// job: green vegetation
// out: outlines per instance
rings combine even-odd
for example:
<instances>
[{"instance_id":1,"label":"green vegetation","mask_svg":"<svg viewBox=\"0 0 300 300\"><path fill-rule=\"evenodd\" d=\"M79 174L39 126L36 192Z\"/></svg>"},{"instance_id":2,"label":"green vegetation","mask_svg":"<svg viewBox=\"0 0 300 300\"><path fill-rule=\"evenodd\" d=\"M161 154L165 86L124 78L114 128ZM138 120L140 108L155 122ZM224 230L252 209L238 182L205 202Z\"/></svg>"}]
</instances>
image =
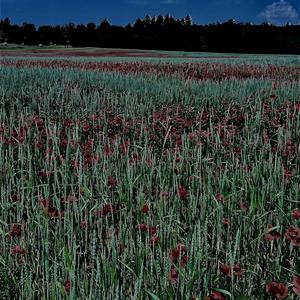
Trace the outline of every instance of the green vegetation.
<instances>
[{"instance_id":1,"label":"green vegetation","mask_svg":"<svg viewBox=\"0 0 300 300\"><path fill-rule=\"evenodd\" d=\"M272 281L284 283L288 289L287 299L298 299L292 277L300 275L300 226L296 208L300 209L299 160L300 120L300 90L298 81L244 80L233 79L196 81L190 80L185 81L171 76L159 77L149 74L140 76L67 69L18 68L0 66L0 268L0 299L13 299L12 290L16 299L190 299L203 299L213 291L220 291L226 299L267 299L274 294L266 291L266 285ZM242 56L244 61L262 64L272 62L284 65L299 64L299 57L280 57L276 62L274 57ZM132 61L137 58L72 58L78 60ZM224 265L235 266L239 264L240 268L225 271ZM182 58L171 61L177 64Z\"/></svg>"}]
</instances>

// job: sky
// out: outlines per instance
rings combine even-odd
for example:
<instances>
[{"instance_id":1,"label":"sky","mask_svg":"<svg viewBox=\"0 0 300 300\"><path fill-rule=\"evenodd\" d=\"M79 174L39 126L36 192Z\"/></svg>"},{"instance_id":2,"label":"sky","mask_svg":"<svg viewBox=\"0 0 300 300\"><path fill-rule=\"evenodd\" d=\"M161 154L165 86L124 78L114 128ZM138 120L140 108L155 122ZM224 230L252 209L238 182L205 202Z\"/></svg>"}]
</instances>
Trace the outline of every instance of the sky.
<instances>
[{"instance_id":1,"label":"sky","mask_svg":"<svg viewBox=\"0 0 300 300\"><path fill-rule=\"evenodd\" d=\"M229 19L235 19L236 21L257 23L268 22L275 24L285 24L288 22L295 24L300 24L300 0L189 0L86 0L0 0L0 20L8 16L13 24L22 24L23 22L32 23L37 25L48 24L54 25L59 24L63 25L71 22L77 24L86 24L90 22L94 22L98 24L106 17L113 25L126 25L129 23L133 24L137 18L143 18L147 13L151 16L160 14L164 15L169 14L179 18L190 15L195 23L206 24L226 21Z\"/></svg>"}]
</instances>

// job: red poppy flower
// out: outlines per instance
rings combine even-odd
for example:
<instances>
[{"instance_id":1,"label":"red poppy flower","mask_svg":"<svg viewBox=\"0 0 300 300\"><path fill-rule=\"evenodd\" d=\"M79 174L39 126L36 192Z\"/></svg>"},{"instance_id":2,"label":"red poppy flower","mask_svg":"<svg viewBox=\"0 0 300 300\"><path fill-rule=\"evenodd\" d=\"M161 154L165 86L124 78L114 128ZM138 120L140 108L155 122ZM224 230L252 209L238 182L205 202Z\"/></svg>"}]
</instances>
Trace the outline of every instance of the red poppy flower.
<instances>
[{"instance_id":1,"label":"red poppy flower","mask_svg":"<svg viewBox=\"0 0 300 300\"><path fill-rule=\"evenodd\" d=\"M229 225L231 223L229 218L223 218L222 220L222 224L225 225Z\"/></svg>"},{"instance_id":2,"label":"red poppy flower","mask_svg":"<svg viewBox=\"0 0 300 300\"><path fill-rule=\"evenodd\" d=\"M148 229L148 232L152 235L157 233L157 227L153 225L154 226L148 226L147 231Z\"/></svg>"},{"instance_id":3,"label":"red poppy flower","mask_svg":"<svg viewBox=\"0 0 300 300\"><path fill-rule=\"evenodd\" d=\"M13 256L17 256L15 255L20 254L22 256L26 255L26 250L20 246L18 245L12 249L11 250L11 255Z\"/></svg>"},{"instance_id":4,"label":"red poppy flower","mask_svg":"<svg viewBox=\"0 0 300 300\"><path fill-rule=\"evenodd\" d=\"M154 162L150 159L146 159L146 163L148 167L152 167L153 163Z\"/></svg>"},{"instance_id":5,"label":"red poppy flower","mask_svg":"<svg viewBox=\"0 0 300 300\"><path fill-rule=\"evenodd\" d=\"M62 147L66 147L68 144L68 140L66 139L61 139L60 142L60 146Z\"/></svg>"},{"instance_id":6,"label":"red poppy flower","mask_svg":"<svg viewBox=\"0 0 300 300\"><path fill-rule=\"evenodd\" d=\"M224 199L223 194L222 196L219 192L215 197L218 202L220 203L224 203Z\"/></svg>"},{"instance_id":7,"label":"red poppy flower","mask_svg":"<svg viewBox=\"0 0 300 300\"><path fill-rule=\"evenodd\" d=\"M230 265L224 264L220 264L219 268L221 272L228 276L228 277L232 277L232 274L234 274L238 276L241 276L242 272L242 268L241 268L240 264L233 265L232 268Z\"/></svg>"},{"instance_id":8,"label":"red poppy flower","mask_svg":"<svg viewBox=\"0 0 300 300\"><path fill-rule=\"evenodd\" d=\"M272 282L271 282L266 285L266 290L267 294L268 294L276 298L277 299L283 299L287 298L288 294L288 289L286 285L282 283Z\"/></svg>"},{"instance_id":9,"label":"red poppy flower","mask_svg":"<svg viewBox=\"0 0 300 300\"><path fill-rule=\"evenodd\" d=\"M20 195L16 193L13 193L13 195L12 193L10 197L13 202L17 202L20 201Z\"/></svg>"},{"instance_id":10,"label":"red poppy flower","mask_svg":"<svg viewBox=\"0 0 300 300\"><path fill-rule=\"evenodd\" d=\"M96 214L97 215L101 217L103 217L109 214L109 213L113 213L117 211L120 207L120 205L104 204L102 207Z\"/></svg>"},{"instance_id":11,"label":"red poppy flower","mask_svg":"<svg viewBox=\"0 0 300 300\"><path fill-rule=\"evenodd\" d=\"M150 210L150 209L147 203L146 202L143 206L142 211L143 213L148 214Z\"/></svg>"},{"instance_id":12,"label":"red poppy flower","mask_svg":"<svg viewBox=\"0 0 300 300\"><path fill-rule=\"evenodd\" d=\"M140 224L138 224L137 227L141 232L146 232L148 228L146 224L142 223Z\"/></svg>"},{"instance_id":13,"label":"red poppy flower","mask_svg":"<svg viewBox=\"0 0 300 300\"><path fill-rule=\"evenodd\" d=\"M186 253L186 246L182 244L178 244L176 248L172 249L169 255L169 257L172 262L179 259L180 255L182 255Z\"/></svg>"},{"instance_id":14,"label":"red poppy flower","mask_svg":"<svg viewBox=\"0 0 300 300\"><path fill-rule=\"evenodd\" d=\"M154 246L158 244L160 240L159 236L155 235L153 235L149 240L149 244L150 246Z\"/></svg>"},{"instance_id":15,"label":"red poppy flower","mask_svg":"<svg viewBox=\"0 0 300 300\"><path fill-rule=\"evenodd\" d=\"M220 292L216 291L214 291L208 296L203 300L225 300L225 299L224 295Z\"/></svg>"},{"instance_id":16,"label":"red poppy flower","mask_svg":"<svg viewBox=\"0 0 300 300\"><path fill-rule=\"evenodd\" d=\"M112 156L114 152L114 150L108 146L106 146L108 145L104 146L104 153L108 156Z\"/></svg>"},{"instance_id":17,"label":"red poppy flower","mask_svg":"<svg viewBox=\"0 0 300 300\"><path fill-rule=\"evenodd\" d=\"M294 276L293 279L293 289L294 293L300 296L300 277Z\"/></svg>"},{"instance_id":18,"label":"red poppy flower","mask_svg":"<svg viewBox=\"0 0 300 300\"><path fill-rule=\"evenodd\" d=\"M285 234L285 238L293 245L300 247L300 228L295 226L291 226L286 230Z\"/></svg>"},{"instance_id":19,"label":"red poppy flower","mask_svg":"<svg viewBox=\"0 0 300 300\"><path fill-rule=\"evenodd\" d=\"M229 277L233 276L232 275L232 273L230 265L225 264L221 264L219 267L220 271Z\"/></svg>"},{"instance_id":20,"label":"red poppy flower","mask_svg":"<svg viewBox=\"0 0 300 300\"><path fill-rule=\"evenodd\" d=\"M172 249L169 255L169 257L172 262L178 262L181 257L180 264L180 266L183 267L186 265L189 259L189 257L190 256L186 255L187 250L185 245L181 244L178 244L176 248Z\"/></svg>"},{"instance_id":21,"label":"red poppy flower","mask_svg":"<svg viewBox=\"0 0 300 300\"><path fill-rule=\"evenodd\" d=\"M120 148L121 152L124 154L128 153L130 144L130 142L131 141L127 140L121 144L119 148Z\"/></svg>"},{"instance_id":22,"label":"red poppy flower","mask_svg":"<svg viewBox=\"0 0 300 300\"><path fill-rule=\"evenodd\" d=\"M72 168L76 170L77 169L80 167L80 162L78 158L76 158L71 160L70 159L70 164Z\"/></svg>"},{"instance_id":23,"label":"red poppy flower","mask_svg":"<svg viewBox=\"0 0 300 300\"><path fill-rule=\"evenodd\" d=\"M251 172L252 170L252 166L250 164L246 164L244 167L244 170L247 172Z\"/></svg>"},{"instance_id":24,"label":"red poppy flower","mask_svg":"<svg viewBox=\"0 0 300 300\"><path fill-rule=\"evenodd\" d=\"M240 202L239 206L241 210L245 212L245 213L248 212L249 206L244 202Z\"/></svg>"},{"instance_id":25,"label":"red poppy flower","mask_svg":"<svg viewBox=\"0 0 300 300\"><path fill-rule=\"evenodd\" d=\"M52 204L50 200L48 199L44 199L40 200L39 204L44 208L46 209L50 206L52 206Z\"/></svg>"},{"instance_id":26,"label":"red poppy flower","mask_svg":"<svg viewBox=\"0 0 300 300\"><path fill-rule=\"evenodd\" d=\"M137 153L133 153L131 156L130 160L130 164L133 165L140 161L141 159L139 155Z\"/></svg>"},{"instance_id":27,"label":"red poppy flower","mask_svg":"<svg viewBox=\"0 0 300 300\"><path fill-rule=\"evenodd\" d=\"M233 271L237 276L241 276L242 274L242 269L240 264L239 263L235 265L234 265L232 269L233 269Z\"/></svg>"},{"instance_id":28,"label":"red poppy flower","mask_svg":"<svg viewBox=\"0 0 300 300\"><path fill-rule=\"evenodd\" d=\"M273 228L273 226L269 224L268 226L268 230L265 236L266 240L269 241L278 240L280 237L280 233L277 231L273 229L273 230L269 230L272 228Z\"/></svg>"},{"instance_id":29,"label":"red poppy flower","mask_svg":"<svg viewBox=\"0 0 300 300\"><path fill-rule=\"evenodd\" d=\"M69 279L67 279L64 284L64 286L66 293L69 293L71 289L71 283Z\"/></svg>"},{"instance_id":30,"label":"red poppy flower","mask_svg":"<svg viewBox=\"0 0 300 300\"><path fill-rule=\"evenodd\" d=\"M292 218L295 220L299 220L300 218L300 210L296 209L294 209L291 214Z\"/></svg>"},{"instance_id":31,"label":"red poppy flower","mask_svg":"<svg viewBox=\"0 0 300 300\"><path fill-rule=\"evenodd\" d=\"M80 227L81 229L85 229L89 226L88 225L87 221L83 220L85 221L81 221L80 223Z\"/></svg>"},{"instance_id":32,"label":"red poppy flower","mask_svg":"<svg viewBox=\"0 0 300 300\"><path fill-rule=\"evenodd\" d=\"M11 239L17 236L19 236L17 237L21 236L22 231L24 227L24 225L18 224L13 224L11 229L8 235L9 238Z\"/></svg>"},{"instance_id":33,"label":"red poppy flower","mask_svg":"<svg viewBox=\"0 0 300 300\"><path fill-rule=\"evenodd\" d=\"M52 200L46 199L42 199L40 202L40 204L44 210L49 216L53 218L57 218L59 217L63 218L64 214L65 213L60 213L53 205L51 201Z\"/></svg>"},{"instance_id":34,"label":"red poppy flower","mask_svg":"<svg viewBox=\"0 0 300 300\"><path fill-rule=\"evenodd\" d=\"M180 199L182 200L186 200L188 195L188 191L187 187L183 186L180 186L177 192Z\"/></svg>"},{"instance_id":35,"label":"red poppy flower","mask_svg":"<svg viewBox=\"0 0 300 300\"><path fill-rule=\"evenodd\" d=\"M47 213L49 217L54 218L63 217L63 214L60 214L58 210L54 207L52 206L50 206L46 209L45 210Z\"/></svg>"},{"instance_id":36,"label":"red poppy flower","mask_svg":"<svg viewBox=\"0 0 300 300\"><path fill-rule=\"evenodd\" d=\"M240 155L242 151L243 150L239 147L234 147L233 149L233 153L237 155Z\"/></svg>"},{"instance_id":37,"label":"red poppy flower","mask_svg":"<svg viewBox=\"0 0 300 300\"><path fill-rule=\"evenodd\" d=\"M117 179L116 181L115 177L111 176L108 176L108 179L107 184L110 189L115 189L117 185Z\"/></svg>"},{"instance_id":38,"label":"red poppy flower","mask_svg":"<svg viewBox=\"0 0 300 300\"><path fill-rule=\"evenodd\" d=\"M287 184L289 184L293 176L293 175L292 171L291 171L287 169L285 169L284 172L284 182Z\"/></svg>"},{"instance_id":39,"label":"red poppy flower","mask_svg":"<svg viewBox=\"0 0 300 300\"><path fill-rule=\"evenodd\" d=\"M174 284L178 283L179 279L179 273L174 266L171 266L170 273L170 280L172 284Z\"/></svg>"},{"instance_id":40,"label":"red poppy flower","mask_svg":"<svg viewBox=\"0 0 300 300\"><path fill-rule=\"evenodd\" d=\"M189 258L189 256L188 255L184 255L180 261L180 267L183 267L181 268L185 267L188 262Z\"/></svg>"}]
</instances>

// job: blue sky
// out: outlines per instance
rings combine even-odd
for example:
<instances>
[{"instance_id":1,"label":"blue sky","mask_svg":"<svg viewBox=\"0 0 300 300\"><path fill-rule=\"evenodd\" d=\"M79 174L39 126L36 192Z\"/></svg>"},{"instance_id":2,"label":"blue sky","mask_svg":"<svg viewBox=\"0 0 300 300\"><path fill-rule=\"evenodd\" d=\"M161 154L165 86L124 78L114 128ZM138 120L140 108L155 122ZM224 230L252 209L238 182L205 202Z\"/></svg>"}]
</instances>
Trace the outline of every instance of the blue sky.
<instances>
[{"instance_id":1,"label":"blue sky","mask_svg":"<svg viewBox=\"0 0 300 300\"><path fill-rule=\"evenodd\" d=\"M139 17L143 17L147 14L151 15L166 14L170 14L180 18L188 14L192 16L194 22L204 24L227 20L231 18L241 21L246 22L260 23L264 21L280 24L288 22L296 23L300 23L300 0L195 0L87 0L0 0L0 18L9 17L13 23L31 22L38 25L45 24L65 24L70 22L87 24L89 22L94 22L98 24L103 18L107 17L113 24L124 25L132 23Z\"/></svg>"}]
</instances>

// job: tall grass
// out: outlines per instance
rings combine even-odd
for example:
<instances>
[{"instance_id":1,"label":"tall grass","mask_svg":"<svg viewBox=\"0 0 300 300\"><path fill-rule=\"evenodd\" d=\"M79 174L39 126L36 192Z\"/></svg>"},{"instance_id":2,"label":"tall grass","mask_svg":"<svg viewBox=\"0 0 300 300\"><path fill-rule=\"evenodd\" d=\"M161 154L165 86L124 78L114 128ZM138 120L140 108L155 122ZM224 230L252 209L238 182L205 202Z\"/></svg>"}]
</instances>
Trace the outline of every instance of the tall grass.
<instances>
[{"instance_id":1,"label":"tall grass","mask_svg":"<svg viewBox=\"0 0 300 300\"><path fill-rule=\"evenodd\" d=\"M0 102L0 240L0 294L3 299L170 299L201 299L218 289L227 299L266 299L265 285L272 281L284 282L289 288L289 299L298 299L292 288L293 277L300 274L299 245L293 245L284 235L290 225L299 226L299 222L290 213L299 206L299 150L300 126L299 85L295 82L286 83L263 80L184 81L171 77L159 78L149 75L140 77L75 70L51 70L1 67ZM180 259L170 259L170 253L179 244L185 245L188 258L185 265L180 266ZM226 276L220 269L221 264L234 265L240 263L243 275ZM267 231L280 233L280 238L269 241L266 237ZM21 234L12 234L12 224L21 224ZM27 253L12 254L16 246L22 247ZM142 212L146 203L150 211ZM140 224L145 224L146 231L141 230ZM172 278L172 265L175 271Z\"/></svg>"}]
</instances>

